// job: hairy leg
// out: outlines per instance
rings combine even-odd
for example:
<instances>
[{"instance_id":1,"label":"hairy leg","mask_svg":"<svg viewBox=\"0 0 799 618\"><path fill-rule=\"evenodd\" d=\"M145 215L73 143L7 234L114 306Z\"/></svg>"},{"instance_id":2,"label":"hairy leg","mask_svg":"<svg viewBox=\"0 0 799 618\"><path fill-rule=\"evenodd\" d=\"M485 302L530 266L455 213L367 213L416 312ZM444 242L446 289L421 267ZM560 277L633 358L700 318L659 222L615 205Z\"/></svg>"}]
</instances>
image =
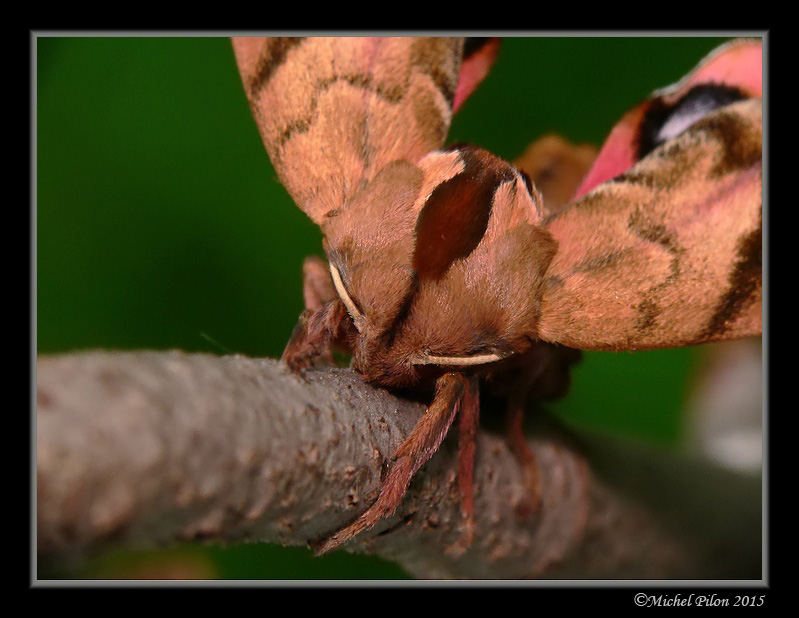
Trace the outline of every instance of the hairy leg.
<instances>
[{"instance_id":1,"label":"hairy leg","mask_svg":"<svg viewBox=\"0 0 799 618\"><path fill-rule=\"evenodd\" d=\"M516 506L516 512L519 517L528 517L534 515L541 507L541 496L540 477L535 456L527 443L523 427L523 422L527 392L514 393L509 401L507 409L507 438L509 445L517 460L521 469L527 490L526 499Z\"/></svg>"},{"instance_id":2,"label":"hairy leg","mask_svg":"<svg viewBox=\"0 0 799 618\"><path fill-rule=\"evenodd\" d=\"M470 401L476 397L469 379L458 373L447 373L438 379L434 399L407 439L399 447L393 456L391 466L375 503L351 524L329 537L317 550L318 555L334 549L363 531L373 527L380 519L393 513L401 501L413 476L424 463L438 450L465 398ZM469 467L474 464L472 455Z\"/></svg>"},{"instance_id":3,"label":"hairy leg","mask_svg":"<svg viewBox=\"0 0 799 618\"><path fill-rule=\"evenodd\" d=\"M543 343L538 343L528 351L517 369L511 376L505 386L505 395L507 399L507 440L522 470L527 488L527 499L517 506L517 511L520 517L529 516L537 512L541 507L541 491L539 470L534 454L528 446L523 425L525 411L529 400L545 401L559 398L565 395L569 387L571 367L581 359L581 352L568 347Z\"/></svg>"},{"instance_id":4,"label":"hairy leg","mask_svg":"<svg viewBox=\"0 0 799 618\"><path fill-rule=\"evenodd\" d=\"M459 454L458 481L461 498L461 510L464 520L462 536L452 549L452 553L458 555L472 545L475 530L474 505L474 468L476 452L476 438L479 425L479 390L477 377L469 379L465 387L459 411Z\"/></svg>"},{"instance_id":5,"label":"hairy leg","mask_svg":"<svg viewBox=\"0 0 799 618\"><path fill-rule=\"evenodd\" d=\"M310 367L317 361L325 361L332 358L332 349L334 344L341 339L348 325L351 321L341 301L336 300L327 303L316 311L306 310L301 314L298 322L285 348L281 358L294 372Z\"/></svg>"},{"instance_id":6,"label":"hairy leg","mask_svg":"<svg viewBox=\"0 0 799 618\"><path fill-rule=\"evenodd\" d=\"M351 321L335 290L326 260L315 256L309 256L303 262L303 292L305 307L285 348L281 358L294 371L307 368L317 363L331 365L335 364L333 354L334 347L348 349L352 326Z\"/></svg>"},{"instance_id":7,"label":"hairy leg","mask_svg":"<svg viewBox=\"0 0 799 618\"><path fill-rule=\"evenodd\" d=\"M303 280L303 293L305 308L312 311L317 311L325 304L338 298L331 276L328 264L325 260L317 256L307 256L304 261L302 270Z\"/></svg>"}]
</instances>

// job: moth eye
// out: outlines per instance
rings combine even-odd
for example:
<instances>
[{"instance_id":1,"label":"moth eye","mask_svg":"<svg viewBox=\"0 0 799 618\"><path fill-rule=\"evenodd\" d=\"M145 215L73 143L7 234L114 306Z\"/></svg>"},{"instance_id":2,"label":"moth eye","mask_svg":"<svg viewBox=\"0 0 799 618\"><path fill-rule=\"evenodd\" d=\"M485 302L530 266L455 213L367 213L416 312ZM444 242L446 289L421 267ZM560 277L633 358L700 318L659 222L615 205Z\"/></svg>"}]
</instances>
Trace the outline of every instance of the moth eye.
<instances>
[{"instance_id":1,"label":"moth eye","mask_svg":"<svg viewBox=\"0 0 799 618\"><path fill-rule=\"evenodd\" d=\"M363 316L348 293L344 285L339 272L335 265L331 263L330 268L332 279L337 292L340 298L344 304L357 329L360 331L359 323L363 318Z\"/></svg>"}]
</instances>

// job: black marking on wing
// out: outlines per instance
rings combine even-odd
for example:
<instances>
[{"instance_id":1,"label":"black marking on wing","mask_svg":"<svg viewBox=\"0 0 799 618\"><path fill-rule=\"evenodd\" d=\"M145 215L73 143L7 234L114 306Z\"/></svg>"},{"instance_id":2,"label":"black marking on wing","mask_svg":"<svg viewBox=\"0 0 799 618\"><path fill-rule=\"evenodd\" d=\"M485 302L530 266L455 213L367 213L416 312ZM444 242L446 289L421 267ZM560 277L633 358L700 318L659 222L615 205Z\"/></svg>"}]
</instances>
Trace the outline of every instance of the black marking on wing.
<instances>
[{"instance_id":1,"label":"black marking on wing","mask_svg":"<svg viewBox=\"0 0 799 618\"><path fill-rule=\"evenodd\" d=\"M365 90L390 103L398 103L405 94L405 90L399 87L393 87L387 88L373 80L371 76L360 73L346 75L339 75L319 81L314 88L314 94L311 104L311 111L305 116L288 124L279 134L276 140L276 148L280 148L296 134L306 132L317 118L319 96L336 83L345 82L351 85Z\"/></svg>"},{"instance_id":2,"label":"black marking on wing","mask_svg":"<svg viewBox=\"0 0 799 618\"><path fill-rule=\"evenodd\" d=\"M681 260L685 250L679 244L675 235L663 225L649 221L641 210L637 209L630 216L628 223L629 229L639 237L661 247L671 254L670 273L666 278L650 287L645 293L643 299L637 308L639 315L639 320L636 326L636 331L642 333L652 328L662 310L657 301L659 293L673 282L680 275L682 268Z\"/></svg>"},{"instance_id":3,"label":"black marking on wing","mask_svg":"<svg viewBox=\"0 0 799 618\"><path fill-rule=\"evenodd\" d=\"M695 86L673 104L669 105L665 104L662 98L653 99L638 128L637 147L637 160L641 159L667 140L660 135L661 131L668 121L676 118L680 115L686 115L693 118L692 124L719 108L743 99L748 98L746 94L737 88L719 84L707 83Z\"/></svg>"},{"instance_id":4,"label":"black marking on wing","mask_svg":"<svg viewBox=\"0 0 799 618\"><path fill-rule=\"evenodd\" d=\"M411 52L411 64L420 71L428 75L451 107L453 103L458 81L458 71L453 74L444 69L453 52L458 51L451 46L460 45L460 40L452 38L447 41L451 49L441 46L441 39L421 38L414 43Z\"/></svg>"},{"instance_id":5,"label":"black marking on wing","mask_svg":"<svg viewBox=\"0 0 799 618\"><path fill-rule=\"evenodd\" d=\"M762 162L762 134L743 118L733 113L723 113L716 115L705 123L704 130L722 143L722 157L710 172L712 178L716 178L758 165Z\"/></svg>"},{"instance_id":6,"label":"black marking on wing","mask_svg":"<svg viewBox=\"0 0 799 618\"><path fill-rule=\"evenodd\" d=\"M399 308L393 321L381 335L381 341L386 348L390 348L393 344L403 325L409 316L412 304L419 287L419 276L414 272L408 289L399 306Z\"/></svg>"},{"instance_id":7,"label":"black marking on wing","mask_svg":"<svg viewBox=\"0 0 799 618\"><path fill-rule=\"evenodd\" d=\"M718 303L712 316L698 336L699 340L715 339L729 328L730 323L736 319L762 285L762 211L757 228L739 239L736 248L736 260L728 278L729 284L727 290Z\"/></svg>"},{"instance_id":8,"label":"black marking on wing","mask_svg":"<svg viewBox=\"0 0 799 618\"><path fill-rule=\"evenodd\" d=\"M477 53L488 44L492 42L492 37L467 37L464 42L463 55L463 59L465 60Z\"/></svg>"},{"instance_id":9,"label":"black marking on wing","mask_svg":"<svg viewBox=\"0 0 799 618\"><path fill-rule=\"evenodd\" d=\"M258 93L266 86L277 68L283 63L288 52L303 42L306 37L268 37L260 54L254 77L249 84L249 93L250 99L256 98Z\"/></svg>"}]
</instances>

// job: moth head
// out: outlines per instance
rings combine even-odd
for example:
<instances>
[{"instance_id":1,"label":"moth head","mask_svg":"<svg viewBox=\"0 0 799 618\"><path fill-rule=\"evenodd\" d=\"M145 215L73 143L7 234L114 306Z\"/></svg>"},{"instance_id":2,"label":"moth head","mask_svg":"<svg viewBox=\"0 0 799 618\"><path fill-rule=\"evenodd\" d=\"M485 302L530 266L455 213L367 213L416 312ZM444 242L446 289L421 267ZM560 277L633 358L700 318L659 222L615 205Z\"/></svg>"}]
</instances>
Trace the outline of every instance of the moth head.
<instances>
[{"instance_id":1,"label":"moth head","mask_svg":"<svg viewBox=\"0 0 799 618\"><path fill-rule=\"evenodd\" d=\"M408 386L440 370L480 370L527 348L535 338L543 274L554 252L553 240L539 224L542 216L539 192L512 166L482 149L461 145L450 150L431 153L415 166L401 160L382 169L345 209L331 217L325 238L334 286L357 331L353 349L353 365L367 380L389 386Z\"/></svg>"}]
</instances>

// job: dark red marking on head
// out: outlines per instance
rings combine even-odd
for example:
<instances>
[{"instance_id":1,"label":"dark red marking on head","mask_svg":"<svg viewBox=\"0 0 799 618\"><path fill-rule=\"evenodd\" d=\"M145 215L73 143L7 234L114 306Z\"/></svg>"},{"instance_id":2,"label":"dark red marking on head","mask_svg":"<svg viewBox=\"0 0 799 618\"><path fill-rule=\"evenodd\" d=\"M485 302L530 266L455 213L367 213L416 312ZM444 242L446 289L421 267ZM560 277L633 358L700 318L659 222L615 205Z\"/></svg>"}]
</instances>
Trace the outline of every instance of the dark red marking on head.
<instances>
[{"instance_id":1,"label":"dark red marking on head","mask_svg":"<svg viewBox=\"0 0 799 618\"><path fill-rule=\"evenodd\" d=\"M467 257L481 241L486 230L490 215L492 202L495 191L502 182L513 179L514 172L507 164L487 151L471 146L458 146L464 165L463 171L435 188L420 212L416 226L416 242L413 266L420 278L440 278L455 260Z\"/></svg>"}]
</instances>

